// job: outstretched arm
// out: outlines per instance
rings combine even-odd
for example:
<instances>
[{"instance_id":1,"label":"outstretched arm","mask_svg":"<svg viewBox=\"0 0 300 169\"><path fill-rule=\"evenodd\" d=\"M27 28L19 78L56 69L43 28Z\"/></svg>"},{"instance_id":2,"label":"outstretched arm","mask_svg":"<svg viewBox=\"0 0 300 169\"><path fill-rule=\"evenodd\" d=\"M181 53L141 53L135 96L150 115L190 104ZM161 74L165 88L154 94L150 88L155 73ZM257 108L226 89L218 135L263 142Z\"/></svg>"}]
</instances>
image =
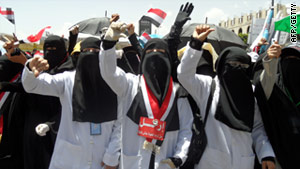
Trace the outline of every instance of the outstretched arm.
<instances>
[{"instance_id":1,"label":"outstretched arm","mask_svg":"<svg viewBox=\"0 0 300 169\"><path fill-rule=\"evenodd\" d=\"M188 16L190 16L192 12L194 7L192 3L188 3L188 1L185 5L181 5L181 7L178 13L174 23L173 26L172 26L167 38L169 50L171 55L172 71L172 76L174 80L174 81L178 81L177 78L177 68L180 62L177 54L178 46L181 42L180 37L180 33L181 35L183 25L189 20L192 19Z\"/></svg>"},{"instance_id":2,"label":"outstretched arm","mask_svg":"<svg viewBox=\"0 0 300 169\"><path fill-rule=\"evenodd\" d=\"M36 57L27 61L24 67L22 78L22 83L24 88L26 92L30 93L34 93L44 95L54 96L59 97L63 94L64 90L64 77L65 79L64 73L53 75L47 74L49 73L45 73L39 74L43 71L47 70L49 67L48 61L40 57Z\"/></svg>"},{"instance_id":3,"label":"outstretched arm","mask_svg":"<svg viewBox=\"0 0 300 169\"><path fill-rule=\"evenodd\" d=\"M281 54L281 49L280 45L276 42L268 49L267 54L268 55L264 58L263 59L263 63L264 69L261 74L260 77L260 81L263 89L265 93L267 99L269 99L273 90L274 85L276 81L276 77L278 66L278 58Z\"/></svg>"},{"instance_id":4,"label":"outstretched arm","mask_svg":"<svg viewBox=\"0 0 300 169\"><path fill-rule=\"evenodd\" d=\"M128 24L127 28L128 30L129 36L128 38L130 42L132 45L132 46L137 53L140 59L142 55L142 47L140 45L134 30L135 28L136 27L132 24Z\"/></svg>"},{"instance_id":5,"label":"outstretched arm","mask_svg":"<svg viewBox=\"0 0 300 169\"><path fill-rule=\"evenodd\" d=\"M210 91L210 85L212 80L211 77L202 75L196 75L196 68L202 54L202 44L208 35L214 29L210 29L209 26L205 26L201 25L202 26L197 26L194 32L194 34L191 40L187 46L187 48L184 54L180 64L177 69L178 75L178 79L179 81L187 91L191 94L198 105L203 105L204 103L201 104L200 101L204 101L207 96L207 93L211 92Z\"/></svg>"},{"instance_id":6,"label":"outstretched arm","mask_svg":"<svg viewBox=\"0 0 300 169\"><path fill-rule=\"evenodd\" d=\"M132 74L127 74L121 69L117 67L117 63L116 61L117 57L115 48L116 40L118 40L121 35L122 31L123 23L117 23L113 22L109 28L107 32L101 45L101 50L99 54L100 67L100 71L103 78L106 82L111 88L118 96L125 96L126 92L130 92L132 88L134 79L136 79L136 76Z\"/></svg>"},{"instance_id":7,"label":"outstretched arm","mask_svg":"<svg viewBox=\"0 0 300 169\"><path fill-rule=\"evenodd\" d=\"M69 32L69 41L68 54L70 55L72 52L76 44L78 35L79 33L79 25L75 25L74 28L73 26Z\"/></svg>"}]
</instances>

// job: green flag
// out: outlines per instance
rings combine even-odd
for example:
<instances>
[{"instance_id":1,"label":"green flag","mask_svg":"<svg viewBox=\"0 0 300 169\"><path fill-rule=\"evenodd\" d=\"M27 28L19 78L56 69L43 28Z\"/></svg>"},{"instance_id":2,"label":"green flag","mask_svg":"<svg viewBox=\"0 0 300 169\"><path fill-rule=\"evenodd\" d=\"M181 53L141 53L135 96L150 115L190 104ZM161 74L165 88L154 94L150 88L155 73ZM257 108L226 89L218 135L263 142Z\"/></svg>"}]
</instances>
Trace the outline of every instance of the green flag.
<instances>
[{"instance_id":1,"label":"green flag","mask_svg":"<svg viewBox=\"0 0 300 169\"><path fill-rule=\"evenodd\" d=\"M286 32L290 33L291 29L293 29L298 33L296 34L300 34L300 14L296 14L298 15L294 15L288 16L276 22L275 23L275 30L283 31Z\"/></svg>"}]
</instances>

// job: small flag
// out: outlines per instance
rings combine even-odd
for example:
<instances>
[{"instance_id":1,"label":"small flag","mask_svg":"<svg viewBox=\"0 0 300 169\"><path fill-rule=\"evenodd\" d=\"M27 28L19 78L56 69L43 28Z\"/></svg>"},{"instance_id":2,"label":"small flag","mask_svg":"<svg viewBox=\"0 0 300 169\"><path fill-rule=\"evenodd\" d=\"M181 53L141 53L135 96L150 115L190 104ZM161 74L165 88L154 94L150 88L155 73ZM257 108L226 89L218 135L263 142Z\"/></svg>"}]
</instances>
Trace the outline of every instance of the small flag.
<instances>
[{"instance_id":1,"label":"small flag","mask_svg":"<svg viewBox=\"0 0 300 169\"><path fill-rule=\"evenodd\" d=\"M0 14L7 18L12 24L15 24L14 11L12 11L12 8L6 8L6 10L5 10L0 7Z\"/></svg>"},{"instance_id":2,"label":"small flag","mask_svg":"<svg viewBox=\"0 0 300 169\"><path fill-rule=\"evenodd\" d=\"M140 37L139 40L140 38L140 42L142 45L143 46L146 44L149 39L151 39L150 35L148 33L144 32Z\"/></svg>"},{"instance_id":3,"label":"small flag","mask_svg":"<svg viewBox=\"0 0 300 169\"><path fill-rule=\"evenodd\" d=\"M41 30L35 35L31 35L29 36L25 39L19 41L19 43L33 43L39 41L41 38L46 29L50 29L51 27L52 26L48 26L46 27ZM15 44L16 46L16 43Z\"/></svg>"},{"instance_id":4,"label":"small flag","mask_svg":"<svg viewBox=\"0 0 300 169\"><path fill-rule=\"evenodd\" d=\"M167 14L163 11L159 9L155 9L151 8L148 12L147 14L142 17L142 20L148 20L152 22L156 27L159 27L161 23L162 23L165 18Z\"/></svg>"},{"instance_id":5,"label":"small flag","mask_svg":"<svg viewBox=\"0 0 300 169\"><path fill-rule=\"evenodd\" d=\"M275 30L283 31L286 32L290 33L291 29L294 29L298 35L299 33L300 35L300 14L296 14L298 15L294 15L288 16L276 22L275 23ZM296 19L292 19L291 21L291 17L293 17Z\"/></svg>"}]
</instances>

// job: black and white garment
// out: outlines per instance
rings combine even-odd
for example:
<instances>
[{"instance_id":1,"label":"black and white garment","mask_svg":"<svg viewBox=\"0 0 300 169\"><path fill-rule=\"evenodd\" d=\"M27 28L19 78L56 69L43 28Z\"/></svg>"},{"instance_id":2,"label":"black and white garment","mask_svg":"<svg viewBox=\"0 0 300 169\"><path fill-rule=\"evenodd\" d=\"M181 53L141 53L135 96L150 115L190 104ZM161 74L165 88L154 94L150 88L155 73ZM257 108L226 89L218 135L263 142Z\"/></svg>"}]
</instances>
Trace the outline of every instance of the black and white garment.
<instances>
[{"instance_id":1,"label":"black and white garment","mask_svg":"<svg viewBox=\"0 0 300 169\"><path fill-rule=\"evenodd\" d=\"M101 74L103 78L109 85L116 94L122 98L120 110L123 116L122 125L122 143L121 168L126 169L130 168L141 169L149 168L162 169L170 168L168 164L160 162L168 158L177 158L184 162L187 157L187 153L192 135L191 127L193 120L193 116L188 102L186 98L180 97L180 90L178 85L172 81L171 74L171 66L168 54L166 43L159 39L152 39L146 44L140 66L141 75L135 75L125 72L116 66L116 51L114 47L110 49L100 51L100 64ZM163 142L153 139L150 142L159 147L159 152L152 155L154 150L143 149L146 138L138 135L140 117L146 117L152 119L155 115L152 111L152 104L148 94L147 90L151 92L157 101L158 106L162 106L168 97L168 92L170 92L170 99L165 112L159 120L166 121L166 130Z\"/></svg>"},{"instance_id":2,"label":"black and white garment","mask_svg":"<svg viewBox=\"0 0 300 169\"><path fill-rule=\"evenodd\" d=\"M235 72L236 68L228 67L231 66L220 62L218 63L224 65L221 67L226 69L219 71L214 79L216 83L216 86L210 110L208 114L205 130L207 137L207 146L199 163L195 168L216 169L216 168L229 169L250 169L254 167L254 159L253 144L259 160L261 161L263 157L274 157L274 153L265 132L257 104L251 98L244 100L247 103L253 103L253 108L249 109L246 111L236 105L243 101L244 96L241 95L238 101L233 97L237 97L237 95L249 92L248 90L238 93L231 93L232 88L230 87L231 83L226 80L230 80L232 74L225 74L230 72L238 75L241 73ZM201 115L203 118L205 112L211 84L213 79L209 76L201 75L196 73L197 64L202 55L203 50L198 50L194 49L188 44L180 64L177 69L179 81L183 86L193 97L200 109ZM228 51L230 52L225 55L235 56L234 51ZM249 114L241 115L248 111L253 112L253 115ZM254 117L251 119L244 119L245 116ZM245 87L249 87L249 83L245 83ZM224 107L225 102L227 105L229 107ZM231 95L226 95L228 91ZM222 118L217 117L222 114ZM221 73L223 77L219 78ZM227 87L223 87L225 83ZM219 108L223 108L221 112ZM241 114L237 113L242 111ZM252 95L244 97L250 97ZM227 114L231 112L233 114Z\"/></svg>"},{"instance_id":3,"label":"black and white garment","mask_svg":"<svg viewBox=\"0 0 300 169\"><path fill-rule=\"evenodd\" d=\"M299 153L300 149L300 91L299 89L300 81L299 75L300 71L300 48L296 46L289 46L284 48L279 59L273 59L269 60L266 56L262 61L264 68L259 81L256 85L255 90L256 97L262 113L262 117L267 134L269 138L277 159L283 169L288 168L292 168L296 165L297 161L300 157Z\"/></svg>"},{"instance_id":4,"label":"black and white garment","mask_svg":"<svg viewBox=\"0 0 300 169\"><path fill-rule=\"evenodd\" d=\"M87 109L81 112L82 114L73 113L73 101L75 92L79 91L74 85L77 85L76 80L77 70L67 71L55 75L51 75L47 73L42 73L36 79L33 73L25 66L23 71L22 82L26 91L26 92L46 95L59 97L62 107L61 122L59 128L53 153L49 169L70 168L86 168L97 169L102 168L101 161L110 166L116 166L119 164L120 148L121 125L119 115L112 112L106 112L100 108L94 111L93 111L88 108L95 108L92 104L97 101L85 105ZM94 55L93 53L81 59L87 63L81 66L91 70L80 71L83 73L89 73L95 78L100 76L99 68L97 69L99 65L98 59L98 54ZM99 40L91 39L86 40L93 43L87 43L86 48L99 48ZM84 82L80 83L89 93L95 88L86 89L85 83L91 83L96 82L100 79L89 79L89 75ZM85 93L81 96L83 101L89 101L90 98L86 99ZM95 125L96 127L97 134L93 134L94 128ZM77 65L81 65L81 61L80 57ZM96 63L90 63L89 59L94 62L96 57ZM101 86L97 86L97 90L101 90ZM118 105L113 105L116 107L111 107L117 109ZM76 94L82 94L81 91ZM94 99L98 99L96 97L92 97ZM93 114L98 112L98 115Z\"/></svg>"}]
</instances>

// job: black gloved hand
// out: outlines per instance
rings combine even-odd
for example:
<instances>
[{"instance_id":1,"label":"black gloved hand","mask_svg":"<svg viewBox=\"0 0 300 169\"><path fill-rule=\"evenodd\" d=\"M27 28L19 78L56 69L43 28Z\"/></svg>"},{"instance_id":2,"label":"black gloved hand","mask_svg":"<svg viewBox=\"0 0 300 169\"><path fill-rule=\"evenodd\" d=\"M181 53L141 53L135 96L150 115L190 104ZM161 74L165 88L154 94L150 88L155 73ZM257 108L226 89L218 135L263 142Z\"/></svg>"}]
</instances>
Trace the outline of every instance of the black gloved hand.
<instances>
[{"instance_id":1,"label":"black gloved hand","mask_svg":"<svg viewBox=\"0 0 300 169\"><path fill-rule=\"evenodd\" d=\"M189 17L192 12L194 7L192 3L189 3L187 2L184 7L184 5L181 5L181 7L178 13L174 24L178 27L181 28L182 28L182 27L187 21L191 19L190 17Z\"/></svg>"}]
</instances>

